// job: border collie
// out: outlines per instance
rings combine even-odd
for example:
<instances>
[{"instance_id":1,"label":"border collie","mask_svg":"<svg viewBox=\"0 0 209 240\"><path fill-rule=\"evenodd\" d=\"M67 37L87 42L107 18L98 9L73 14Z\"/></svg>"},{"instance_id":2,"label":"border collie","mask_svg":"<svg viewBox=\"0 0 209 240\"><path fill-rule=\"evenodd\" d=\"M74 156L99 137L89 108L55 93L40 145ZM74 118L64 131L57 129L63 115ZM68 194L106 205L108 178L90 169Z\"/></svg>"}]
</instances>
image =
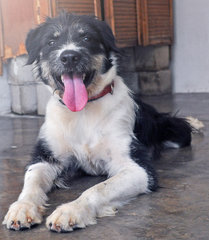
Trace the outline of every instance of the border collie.
<instances>
[{"instance_id":1,"label":"border collie","mask_svg":"<svg viewBox=\"0 0 209 240\"><path fill-rule=\"evenodd\" d=\"M97 217L110 216L115 215L117 208L140 194L156 190L157 186L157 177L152 165L152 160L162 147L172 147L176 148L190 145L191 139L191 126L182 118L173 117L168 114L159 113L152 107L135 98L124 82L118 71L118 61L120 52L115 43L114 37L110 28L106 23L90 16L81 16L63 13L59 17L49 18L45 22L29 32L26 41L26 46L28 53L28 64L33 64L36 76L44 82L52 92L52 96L47 105L45 121L41 128L31 161L26 170L23 189L17 201L12 204L2 223L9 229L18 230L29 228L33 225L41 223L48 198L46 194L51 190L53 186L65 187L65 179L70 179L76 174L81 171L91 175L106 175L108 179L84 191L79 198L72 202L65 203L58 207L46 220L46 226L49 230L59 232L67 232L77 228L83 228L96 222Z\"/></svg>"}]
</instances>

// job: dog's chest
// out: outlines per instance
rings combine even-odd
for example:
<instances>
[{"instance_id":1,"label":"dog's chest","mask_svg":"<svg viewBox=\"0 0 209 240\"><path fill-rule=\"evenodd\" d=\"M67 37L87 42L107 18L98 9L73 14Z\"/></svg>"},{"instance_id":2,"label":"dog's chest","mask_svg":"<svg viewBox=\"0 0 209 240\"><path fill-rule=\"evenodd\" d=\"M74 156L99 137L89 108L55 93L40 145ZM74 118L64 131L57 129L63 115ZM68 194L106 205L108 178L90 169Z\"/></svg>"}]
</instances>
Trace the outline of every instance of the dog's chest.
<instances>
[{"instance_id":1,"label":"dog's chest","mask_svg":"<svg viewBox=\"0 0 209 240\"><path fill-rule=\"evenodd\" d=\"M70 155L74 155L78 160L81 165L88 173L93 174L105 174L106 164L111 159L110 152L110 136L112 125L108 122L108 118L97 114L97 116L82 114L80 112L79 117L75 117L76 115L72 114L69 116L59 114L52 118L48 118L43 128L46 139L54 153L56 157L58 157L60 161L68 161Z\"/></svg>"}]
</instances>

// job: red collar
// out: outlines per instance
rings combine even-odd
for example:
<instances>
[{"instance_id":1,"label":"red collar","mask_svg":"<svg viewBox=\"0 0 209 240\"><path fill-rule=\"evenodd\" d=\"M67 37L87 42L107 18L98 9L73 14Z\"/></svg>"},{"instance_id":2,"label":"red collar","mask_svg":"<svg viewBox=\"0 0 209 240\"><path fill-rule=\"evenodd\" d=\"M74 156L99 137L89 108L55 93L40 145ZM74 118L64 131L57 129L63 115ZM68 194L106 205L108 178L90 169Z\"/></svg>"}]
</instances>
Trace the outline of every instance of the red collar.
<instances>
[{"instance_id":1,"label":"red collar","mask_svg":"<svg viewBox=\"0 0 209 240\"><path fill-rule=\"evenodd\" d=\"M90 98L89 98L88 102L90 102L98 99L104 96L109 93L113 94L114 82L111 83L104 88L100 93Z\"/></svg>"}]
</instances>

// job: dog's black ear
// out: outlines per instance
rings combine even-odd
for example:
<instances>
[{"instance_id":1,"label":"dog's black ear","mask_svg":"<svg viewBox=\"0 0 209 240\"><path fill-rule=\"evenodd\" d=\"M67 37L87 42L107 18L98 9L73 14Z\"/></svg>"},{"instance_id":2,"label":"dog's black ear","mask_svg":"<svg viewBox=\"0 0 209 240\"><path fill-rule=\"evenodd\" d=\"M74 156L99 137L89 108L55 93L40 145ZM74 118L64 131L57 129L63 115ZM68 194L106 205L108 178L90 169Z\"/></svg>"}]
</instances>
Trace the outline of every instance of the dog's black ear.
<instances>
[{"instance_id":1,"label":"dog's black ear","mask_svg":"<svg viewBox=\"0 0 209 240\"><path fill-rule=\"evenodd\" d=\"M115 40L115 38L111 29L107 23L103 21L100 21L99 28L102 39L102 41L106 51L109 52L121 53L120 52L120 51L116 45Z\"/></svg>"},{"instance_id":2,"label":"dog's black ear","mask_svg":"<svg viewBox=\"0 0 209 240\"><path fill-rule=\"evenodd\" d=\"M40 49L41 49L40 44L40 26L35 29L30 30L28 34L27 33L26 43L26 47L28 54L28 58L27 65L29 65L33 63L34 61L39 59Z\"/></svg>"}]
</instances>

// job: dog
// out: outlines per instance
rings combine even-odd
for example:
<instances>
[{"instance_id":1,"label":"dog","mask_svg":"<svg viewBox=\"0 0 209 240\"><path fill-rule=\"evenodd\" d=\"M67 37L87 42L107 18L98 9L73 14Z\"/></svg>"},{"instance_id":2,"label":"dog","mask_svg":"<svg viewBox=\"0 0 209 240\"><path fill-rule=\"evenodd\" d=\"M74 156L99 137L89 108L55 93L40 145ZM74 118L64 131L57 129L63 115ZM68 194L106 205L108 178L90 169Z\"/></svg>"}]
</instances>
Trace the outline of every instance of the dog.
<instances>
[{"instance_id":1,"label":"dog","mask_svg":"<svg viewBox=\"0 0 209 240\"><path fill-rule=\"evenodd\" d=\"M106 175L106 180L88 189L75 201L63 204L56 209L46 220L46 226L49 230L57 232L69 232L77 228L84 228L89 225L96 224L97 217L116 215L117 209L138 195L155 191L158 186L156 173L152 165L153 160L159 153L162 148L167 147L177 148L191 145L191 125L184 119L164 113L159 113L152 107L144 103L129 90L122 78L118 69L121 51L117 48L113 34L109 26L103 21L91 16L80 16L67 13L63 13L55 18L47 18L45 22L30 31L27 36L26 43L28 54L28 64L33 64L36 76L46 84L53 95L47 105L45 121L41 128L31 161L26 170L23 189L16 202L11 205L3 221L8 229L21 230L41 223L48 198L46 194L55 186L66 187L65 181L82 172L95 176Z\"/></svg>"}]
</instances>

